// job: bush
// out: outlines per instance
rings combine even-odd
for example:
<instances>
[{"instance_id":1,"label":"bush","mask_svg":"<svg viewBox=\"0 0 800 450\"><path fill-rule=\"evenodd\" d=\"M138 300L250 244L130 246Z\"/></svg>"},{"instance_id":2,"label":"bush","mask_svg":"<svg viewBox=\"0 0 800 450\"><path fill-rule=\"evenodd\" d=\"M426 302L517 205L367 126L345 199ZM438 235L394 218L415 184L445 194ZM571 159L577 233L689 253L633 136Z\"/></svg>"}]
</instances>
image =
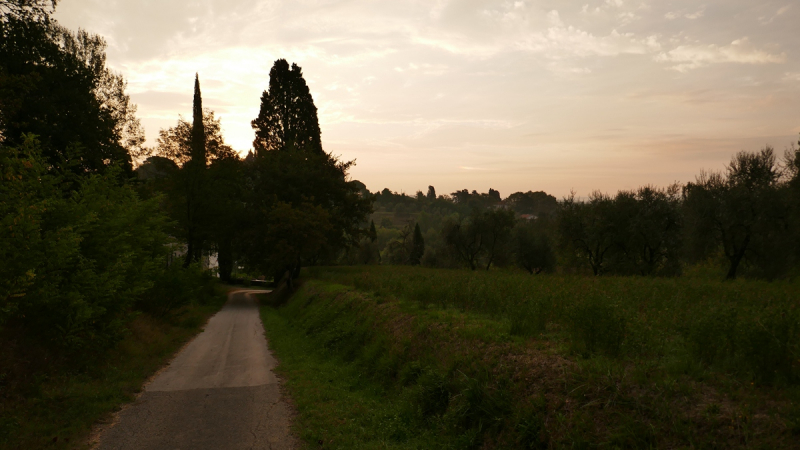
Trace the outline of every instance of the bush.
<instances>
[{"instance_id":1,"label":"bush","mask_svg":"<svg viewBox=\"0 0 800 450\"><path fill-rule=\"evenodd\" d=\"M120 168L110 167L104 173L76 177L66 168L45 164L34 137L28 136L20 149L0 146L0 214L3 218L0 234L0 325L12 323L47 345L73 354L111 346L121 338L125 331L132 305L141 294L149 289L165 255L166 219L158 208L159 198L142 201L130 186L123 183Z\"/></svg>"},{"instance_id":2,"label":"bush","mask_svg":"<svg viewBox=\"0 0 800 450\"><path fill-rule=\"evenodd\" d=\"M162 272L155 278L152 288L142 295L135 304L137 309L158 317L163 317L173 313L183 307L192 304L206 304L214 298L215 294L214 288L216 281L209 271L205 271L196 263L185 269L176 263Z\"/></svg>"}]
</instances>

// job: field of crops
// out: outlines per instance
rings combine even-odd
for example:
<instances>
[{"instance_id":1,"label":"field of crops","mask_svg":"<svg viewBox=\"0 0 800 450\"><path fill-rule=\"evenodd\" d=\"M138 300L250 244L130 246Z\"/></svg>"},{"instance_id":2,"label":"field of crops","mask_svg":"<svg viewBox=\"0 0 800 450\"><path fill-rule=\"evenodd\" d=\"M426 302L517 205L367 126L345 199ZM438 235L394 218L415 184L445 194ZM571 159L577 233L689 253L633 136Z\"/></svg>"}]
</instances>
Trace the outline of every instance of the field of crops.
<instances>
[{"instance_id":1,"label":"field of crops","mask_svg":"<svg viewBox=\"0 0 800 450\"><path fill-rule=\"evenodd\" d=\"M312 276L376 293L394 295L429 308L454 308L461 311L479 313L507 322L510 335L533 336L547 334L563 340L573 352L586 356L599 353L612 358L635 360L651 360L689 370L717 369L756 383L782 386L795 385L800 377L800 283L743 280L728 282L689 277L675 278L554 276L532 276L517 272L496 271L492 272L378 266L316 269L311 271Z\"/></svg>"},{"instance_id":2,"label":"field of crops","mask_svg":"<svg viewBox=\"0 0 800 450\"><path fill-rule=\"evenodd\" d=\"M792 448L800 435L800 378L797 282L718 281L690 275L680 278L537 276L508 271L471 271L388 266L316 267L303 272L301 289L292 296L262 309L269 342L281 363L279 368L298 407L298 432L314 448L457 448Z\"/></svg>"}]
</instances>

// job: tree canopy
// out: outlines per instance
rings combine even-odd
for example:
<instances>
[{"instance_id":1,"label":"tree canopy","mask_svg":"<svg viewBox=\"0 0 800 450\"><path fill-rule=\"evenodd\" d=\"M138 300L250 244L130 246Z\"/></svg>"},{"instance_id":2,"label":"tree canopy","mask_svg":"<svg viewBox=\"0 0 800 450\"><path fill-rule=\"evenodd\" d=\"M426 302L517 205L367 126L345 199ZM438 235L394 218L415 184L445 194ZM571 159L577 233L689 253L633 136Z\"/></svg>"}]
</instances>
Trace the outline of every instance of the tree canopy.
<instances>
[{"instance_id":1,"label":"tree canopy","mask_svg":"<svg viewBox=\"0 0 800 450\"><path fill-rule=\"evenodd\" d=\"M307 149L322 153L321 134L317 116L317 109L302 73L302 69L294 63L290 67L285 59L277 59L270 72L269 90L262 93L260 111L258 117L252 121L252 126L255 131L255 139L253 144L256 154L266 151L294 149Z\"/></svg>"},{"instance_id":2,"label":"tree canopy","mask_svg":"<svg viewBox=\"0 0 800 450\"><path fill-rule=\"evenodd\" d=\"M1 9L8 11L0 22L0 136L7 145L20 146L26 133L37 134L44 158L55 164L62 160L71 160L75 171L95 172L120 163L126 172L132 170L132 162L143 155L144 133L135 115L136 109L125 92L126 85L123 78L106 67L105 42L101 37L83 31L71 32L45 16L47 2L31 1L3 2Z\"/></svg>"}]
</instances>

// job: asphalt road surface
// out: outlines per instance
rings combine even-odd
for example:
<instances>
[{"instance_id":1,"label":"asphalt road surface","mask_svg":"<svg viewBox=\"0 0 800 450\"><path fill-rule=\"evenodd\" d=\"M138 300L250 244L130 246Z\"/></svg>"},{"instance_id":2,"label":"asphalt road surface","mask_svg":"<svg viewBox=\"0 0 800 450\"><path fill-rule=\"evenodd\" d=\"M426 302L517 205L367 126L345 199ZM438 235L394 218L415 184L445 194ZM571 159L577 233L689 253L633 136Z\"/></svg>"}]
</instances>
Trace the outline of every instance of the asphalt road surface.
<instances>
[{"instance_id":1,"label":"asphalt road surface","mask_svg":"<svg viewBox=\"0 0 800 450\"><path fill-rule=\"evenodd\" d=\"M257 305L249 293L262 291L237 291L230 294L228 303L221 311L211 318L204 330L180 352L170 364L147 385L142 395L131 405L121 411L116 424L104 431L99 437L98 450L142 449L196 450L213 449L293 449L298 447L290 432L290 410L281 396L278 381L271 369L277 364L268 349Z\"/></svg>"}]
</instances>

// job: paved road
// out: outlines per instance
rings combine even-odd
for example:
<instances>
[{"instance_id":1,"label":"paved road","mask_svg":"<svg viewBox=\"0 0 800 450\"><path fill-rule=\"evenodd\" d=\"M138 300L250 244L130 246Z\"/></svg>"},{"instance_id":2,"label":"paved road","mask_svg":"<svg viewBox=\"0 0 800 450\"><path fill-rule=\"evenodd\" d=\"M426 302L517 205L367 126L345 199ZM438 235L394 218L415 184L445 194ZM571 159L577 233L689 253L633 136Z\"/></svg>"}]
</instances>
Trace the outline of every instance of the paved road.
<instances>
[{"instance_id":1,"label":"paved road","mask_svg":"<svg viewBox=\"0 0 800 450\"><path fill-rule=\"evenodd\" d=\"M237 291L230 294L227 305L209 321L204 331L185 347L163 372L145 387L145 391L134 404L121 411L117 423L101 434L97 448L102 450L143 449L193 450L214 449L292 449L298 447L289 433L289 409L280 394L278 381L271 370L277 364L268 350L257 305L248 293L253 291Z\"/></svg>"}]
</instances>

